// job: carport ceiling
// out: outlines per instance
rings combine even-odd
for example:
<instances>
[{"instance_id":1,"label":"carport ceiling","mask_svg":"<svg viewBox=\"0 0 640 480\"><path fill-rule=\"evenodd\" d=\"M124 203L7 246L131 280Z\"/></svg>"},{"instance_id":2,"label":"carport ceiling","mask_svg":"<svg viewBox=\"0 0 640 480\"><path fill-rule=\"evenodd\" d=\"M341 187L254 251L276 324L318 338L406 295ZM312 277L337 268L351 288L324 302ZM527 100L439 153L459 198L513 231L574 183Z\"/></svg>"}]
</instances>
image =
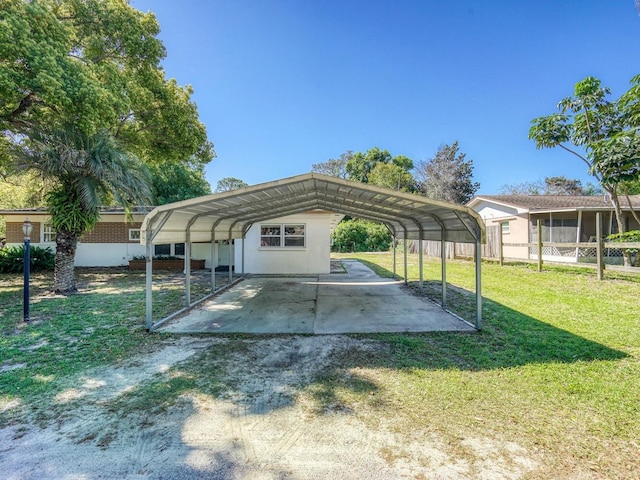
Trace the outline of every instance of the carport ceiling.
<instances>
[{"instance_id":1,"label":"carport ceiling","mask_svg":"<svg viewBox=\"0 0 640 480\"><path fill-rule=\"evenodd\" d=\"M472 243L484 238L484 225L480 217L468 207L433 200L423 196L405 193L365 184L314 173L297 176L235 190L168 204L157 207L146 216L141 227L141 243L146 244L148 236L152 244L190 242L207 242L232 238L242 238L253 223L313 210L323 210L381 222L387 226L396 238L438 240Z\"/></svg>"}]
</instances>

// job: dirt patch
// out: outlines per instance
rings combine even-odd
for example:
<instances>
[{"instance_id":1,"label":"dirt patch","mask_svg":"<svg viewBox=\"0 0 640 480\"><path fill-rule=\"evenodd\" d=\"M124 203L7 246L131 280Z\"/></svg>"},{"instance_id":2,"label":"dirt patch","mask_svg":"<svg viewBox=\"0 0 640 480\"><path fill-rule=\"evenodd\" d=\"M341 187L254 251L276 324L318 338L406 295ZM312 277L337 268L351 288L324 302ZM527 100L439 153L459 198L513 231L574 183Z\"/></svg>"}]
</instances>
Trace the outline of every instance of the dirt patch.
<instances>
[{"instance_id":1,"label":"dirt patch","mask_svg":"<svg viewBox=\"0 0 640 480\"><path fill-rule=\"evenodd\" d=\"M470 454L459 457L437 436L397 431L382 419L372 422L360 417L357 411L332 404L318 412L300 397L301 385L307 385L331 364L333 356L351 349L359 349L374 355L378 346L377 342L338 335L259 338L181 337L152 354L131 358L126 364L87 371L73 379L57 400L62 413L42 428L22 425L0 430L0 469L5 479L76 478L107 478L308 479L483 478L502 479L521 478L537 464L521 446L494 439L468 438L461 441ZM194 362L209 350L228 346L228 342L238 342L243 346L204 368L223 369L225 377L231 380L219 395L191 391L180 395L178 401L157 414L152 397L147 408L126 408L126 398L155 380L172 378L183 362ZM120 408L114 410L114 402L120 402Z\"/></svg>"}]
</instances>

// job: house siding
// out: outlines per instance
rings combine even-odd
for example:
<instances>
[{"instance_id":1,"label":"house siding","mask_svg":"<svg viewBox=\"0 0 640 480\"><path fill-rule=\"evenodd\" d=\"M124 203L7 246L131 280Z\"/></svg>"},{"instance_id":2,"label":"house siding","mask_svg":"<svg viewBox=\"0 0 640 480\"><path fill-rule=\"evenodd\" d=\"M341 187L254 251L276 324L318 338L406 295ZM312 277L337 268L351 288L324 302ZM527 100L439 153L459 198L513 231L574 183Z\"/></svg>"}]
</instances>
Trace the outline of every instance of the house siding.
<instances>
[{"instance_id":1,"label":"house siding","mask_svg":"<svg viewBox=\"0 0 640 480\"><path fill-rule=\"evenodd\" d=\"M322 274L330 272L330 233L331 213L310 213L283 217L257 222L249 230L245 238L244 253L245 264L243 272L258 274ZM305 247L287 248L265 248L260 246L260 224L305 224ZM242 240L236 240L235 259L236 271L242 271Z\"/></svg>"}]
</instances>

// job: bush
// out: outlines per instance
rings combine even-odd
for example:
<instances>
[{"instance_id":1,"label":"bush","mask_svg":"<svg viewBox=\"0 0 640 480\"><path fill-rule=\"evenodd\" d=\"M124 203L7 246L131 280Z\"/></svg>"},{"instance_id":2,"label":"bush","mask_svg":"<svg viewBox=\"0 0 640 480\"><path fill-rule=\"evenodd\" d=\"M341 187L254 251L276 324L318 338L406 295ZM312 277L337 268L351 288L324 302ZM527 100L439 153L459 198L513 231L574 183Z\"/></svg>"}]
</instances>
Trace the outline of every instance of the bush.
<instances>
[{"instance_id":1,"label":"bush","mask_svg":"<svg viewBox=\"0 0 640 480\"><path fill-rule=\"evenodd\" d=\"M627 243L640 242L640 230L633 230L627 232L612 234L607 237L607 241L608 240L613 243L618 242ZM634 266L640 266L640 256L638 248L626 248L622 251L632 256L635 255L635 259Z\"/></svg>"},{"instance_id":2,"label":"bush","mask_svg":"<svg viewBox=\"0 0 640 480\"><path fill-rule=\"evenodd\" d=\"M332 233L333 245L333 251L350 252L385 251L389 250L391 244L392 238L391 234L385 226L378 223L360 219L349 219L341 222Z\"/></svg>"},{"instance_id":3,"label":"bush","mask_svg":"<svg viewBox=\"0 0 640 480\"><path fill-rule=\"evenodd\" d=\"M20 245L0 249L0 272L5 273L16 273L24 271L24 246ZM37 271L53 270L55 263L55 253L48 248L43 248L31 245L30 248L30 271Z\"/></svg>"}]
</instances>

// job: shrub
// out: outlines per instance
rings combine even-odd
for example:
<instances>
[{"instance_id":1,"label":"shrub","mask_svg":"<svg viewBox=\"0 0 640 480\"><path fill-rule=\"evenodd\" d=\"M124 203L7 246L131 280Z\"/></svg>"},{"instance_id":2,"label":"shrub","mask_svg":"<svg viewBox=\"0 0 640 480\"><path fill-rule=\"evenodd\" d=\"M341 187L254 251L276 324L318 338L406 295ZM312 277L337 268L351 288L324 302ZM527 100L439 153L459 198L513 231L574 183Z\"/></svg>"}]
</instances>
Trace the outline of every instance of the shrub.
<instances>
[{"instance_id":1,"label":"shrub","mask_svg":"<svg viewBox=\"0 0 640 480\"><path fill-rule=\"evenodd\" d=\"M607 237L607 240L614 243L619 242L625 243L640 242L640 230L633 230L627 232L612 234ZM634 266L640 266L640 256L638 248L624 248L623 251L631 256L635 255L635 259Z\"/></svg>"},{"instance_id":2,"label":"shrub","mask_svg":"<svg viewBox=\"0 0 640 480\"><path fill-rule=\"evenodd\" d=\"M24 271L24 245L0 248L0 272L5 273L16 273ZM53 270L55 263L55 253L49 248L43 248L31 245L30 248L30 271L37 271Z\"/></svg>"},{"instance_id":3,"label":"shrub","mask_svg":"<svg viewBox=\"0 0 640 480\"><path fill-rule=\"evenodd\" d=\"M388 251L392 240L391 234L384 225L378 223L360 219L349 219L341 222L332 233L333 245L333 251L359 252L372 251Z\"/></svg>"}]
</instances>

